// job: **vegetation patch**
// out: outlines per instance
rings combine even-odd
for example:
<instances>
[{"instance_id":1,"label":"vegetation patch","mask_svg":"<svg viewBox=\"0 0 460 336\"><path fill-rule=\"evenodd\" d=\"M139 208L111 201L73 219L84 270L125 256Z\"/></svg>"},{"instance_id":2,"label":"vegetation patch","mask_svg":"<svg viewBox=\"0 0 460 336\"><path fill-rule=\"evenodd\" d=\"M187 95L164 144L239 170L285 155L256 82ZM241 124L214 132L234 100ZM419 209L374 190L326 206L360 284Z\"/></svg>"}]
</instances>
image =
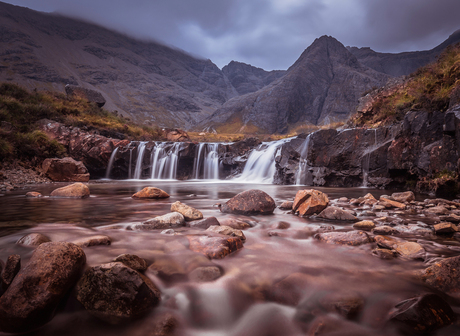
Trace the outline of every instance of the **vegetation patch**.
<instances>
[{"instance_id":1,"label":"vegetation patch","mask_svg":"<svg viewBox=\"0 0 460 336\"><path fill-rule=\"evenodd\" d=\"M413 110L440 111L444 112L448 109L452 93L460 88L460 43L455 46L450 46L441 54L436 62L425 66L410 75L408 81L398 87L398 89L388 95L377 96L373 103L369 113L358 113L351 121L351 126L365 126L372 127L384 125L389 125L402 120L407 112Z\"/></svg>"}]
</instances>

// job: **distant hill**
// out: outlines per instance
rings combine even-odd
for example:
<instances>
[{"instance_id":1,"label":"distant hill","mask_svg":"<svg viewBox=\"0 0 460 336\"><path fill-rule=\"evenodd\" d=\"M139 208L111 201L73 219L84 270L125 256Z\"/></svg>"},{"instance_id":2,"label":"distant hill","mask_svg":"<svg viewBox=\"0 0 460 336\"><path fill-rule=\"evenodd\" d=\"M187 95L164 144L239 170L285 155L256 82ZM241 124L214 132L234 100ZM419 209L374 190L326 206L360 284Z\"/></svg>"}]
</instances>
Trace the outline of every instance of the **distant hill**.
<instances>
[{"instance_id":1,"label":"distant hill","mask_svg":"<svg viewBox=\"0 0 460 336\"><path fill-rule=\"evenodd\" d=\"M45 89L62 92L67 83L99 91L107 101L104 109L115 111L139 123L199 130L206 128L215 128L222 132L228 131L282 133L304 123L321 124L343 120L356 110L358 99L365 91L385 83L388 78L408 72L431 61L449 44L458 41L458 32L444 43L430 51L396 54L381 54L365 48L346 48L333 38L323 37L314 42L287 71L268 71L246 64L232 61L221 70L210 60L200 59L180 50L154 42L140 41L93 24L55 14L40 13L29 9L0 2L0 81L17 83L29 89Z\"/></svg>"}]
</instances>

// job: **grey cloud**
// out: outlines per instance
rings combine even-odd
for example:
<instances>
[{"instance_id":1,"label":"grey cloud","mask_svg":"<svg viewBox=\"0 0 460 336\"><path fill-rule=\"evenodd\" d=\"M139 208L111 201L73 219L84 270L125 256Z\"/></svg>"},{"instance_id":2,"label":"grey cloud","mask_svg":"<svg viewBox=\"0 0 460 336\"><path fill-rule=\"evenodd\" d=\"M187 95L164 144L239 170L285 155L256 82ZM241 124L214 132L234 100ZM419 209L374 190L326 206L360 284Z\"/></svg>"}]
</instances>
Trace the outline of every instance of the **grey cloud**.
<instances>
[{"instance_id":1,"label":"grey cloud","mask_svg":"<svg viewBox=\"0 0 460 336\"><path fill-rule=\"evenodd\" d=\"M55 11L63 14L85 19L139 38L157 40L211 60L221 67L232 60L244 62L267 69L287 69L314 40L322 35L332 35L344 44L361 47L368 46L378 51L398 52L402 51L430 49L444 40L447 36L460 27L460 1L455 0L262 0L74 0L12 0L8 2L44 11Z\"/></svg>"}]
</instances>

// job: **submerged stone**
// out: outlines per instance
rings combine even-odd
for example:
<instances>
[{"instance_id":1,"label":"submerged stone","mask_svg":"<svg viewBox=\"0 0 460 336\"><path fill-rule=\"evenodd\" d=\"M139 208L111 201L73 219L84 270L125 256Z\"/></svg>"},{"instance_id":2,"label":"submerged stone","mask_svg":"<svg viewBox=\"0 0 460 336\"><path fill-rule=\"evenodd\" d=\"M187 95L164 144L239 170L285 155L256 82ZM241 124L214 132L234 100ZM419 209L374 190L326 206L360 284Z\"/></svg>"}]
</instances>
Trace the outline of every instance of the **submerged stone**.
<instances>
[{"instance_id":1,"label":"submerged stone","mask_svg":"<svg viewBox=\"0 0 460 336\"><path fill-rule=\"evenodd\" d=\"M187 236L190 244L189 248L193 251L201 253L205 255L211 259L221 259L233 252L234 252L244 247L241 239L236 237L230 237L226 238L203 236Z\"/></svg>"},{"instance_id":2,"label":"submerged stone","mask_svg":"<svg viewBox=\"0 0 460 336\"><path fill-rule=\"evenodd\" d=\"M320 219L321 218L333 220L354 221L359 220L349 212L340 208L333 206L329 206L317 215Z\"/></svg>"},{"instance_id":3,"label":"submerged stone","mask_svg":"<svg viewBox=\"0 0 460 336\"><path fill-rule=\"evenodd\" d=\"M230 213L244 215L255 215L259 214L263 215L272 214L276 206L275 201L265 192L260 190L252 189L240 193L233 197L228 201L220 206L220 211L224 213Z\"/></svg>"},{"instance_id":4,"label":"submerged stone","mask_svg":"<svg viewBox=\"0 0 460 336\"><path fill-rule=\"evenodd\" d=\"M451 257L438 262L427 268L425 270L421 276L422 281L433 287L446 293L453 296L460 297L460 255L455 257Z\"/></svg>"},{"instance_id":5,"label":"submerged stone","mask_svg":"<svg viewBox=\"0 0 460 336\"><path fill-rule=\"evenodd\" d=\"M374 240L364 231L351 231L349 232L333 232L319 233L314 236L314 238L327 243L334 244L354 246L370 243Z\"/></svg>"},{"instance_id":6,"label":"submerged stone","mask_svg":"<svg viewBox=\"0 0 460 336\"><path fill-rule=\"evenodd\" d=\"M38 246L41 244L52 241L50 239L50 238L40 233L31 233L24 236L17 241L17 244L28 246Z\"/></svg>"},{"instance_id":7,"label":"submerged stone","mask_svg":"<svg viewBox=\"0 0 460 336\"><path fill-rule=\"evenodd\" d=\"M90 192L88 187L82 183L78 182L67 186L56 189L55 190L51 192L50 196L52 197L61 198L86 198L90 196Z\"/></svg>"},{"instance_id":8,"label":"submerged stone","mask_svg":"<svg viewBox=\"0 0 460 336\"><path fill-rule=\"evenodd\" d=\"M154 199L169 198L170 196L169 194L162 190L158 188L152 187L146 187L144 188L138 192L132 195L132 198L139 199Z\"/></svg>"}]
</instances>

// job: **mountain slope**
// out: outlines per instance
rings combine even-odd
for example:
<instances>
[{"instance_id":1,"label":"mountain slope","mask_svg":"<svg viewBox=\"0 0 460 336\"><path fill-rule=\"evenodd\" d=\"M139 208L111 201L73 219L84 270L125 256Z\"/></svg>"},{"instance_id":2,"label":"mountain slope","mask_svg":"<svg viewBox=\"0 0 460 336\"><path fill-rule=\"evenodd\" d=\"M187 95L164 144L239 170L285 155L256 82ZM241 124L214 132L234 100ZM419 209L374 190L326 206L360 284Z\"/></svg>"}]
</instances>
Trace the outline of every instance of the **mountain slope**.
<instances>
[{"instance_id":1,"label":"mountain slope","mask_svg":"<svg viewBox=\"0 0 460 336\"><path fill-rule=\"evenodd\" d=\"M222 72L226 75L230 82L237 91L240 96L249 93L254 92L262 88L271 83L275 80L283 76L286 72L281 70L266 71L262 69L240 62L231 61L230 63L222 68Z\"/></svg>"},{"instance_id":2,"label":"mountain slope","mask_svg":"<svg viewBox=\"0 0 460 336\"><path fill-rule=\"evenodd\" d=\"M423 66L436 60L436 58L446 47L460 42L460 30L457 30L445 41L438 46L430 50L424 51L406 52L394 54L390 53L380 53L368 48L364 48L348 47L348 50L363 64L377 71L385 73L389 75L397 77L410 74Z\"/></svg>"},{"instance_id":3,"label":"mountain slope","mask_svg":"<svg viewBox=\"0 0 460 336\"><path fill-rule=\"evenodd\" d=\"M226 101L237 93L221 70L209 60L198 59L178 50L173 49L157 43L139 41L91 24L56 15L42 13L0 2L0 81L11 81L31 88L45 88L63 91L66 83L79 85L100 91L107 100L106 108L119 111L139 121L151 121L160 125L188 127L205 118Z\"/></svg>"},{"instance_id":4,"label":"mountain slope","mask_svg":"<svg viewBox=\"0 0 460 336\"><path fill-rule=\"evenodd\" d=\"M360 64L357 60L342 44L332 37L322 36L306 49L294 65L290 67L285 75L259 91L231 99L215 112L210 119L203 125L220 124L220 128L229 129L233 124L234 131L240 130L247 130L272 133L286 133L290 127L302 123L318 124L331 122L339 120L345 120L356 107L359 98L363 92L374 87L382 86L390 77Z\"/></svg>"}]
</instances>

